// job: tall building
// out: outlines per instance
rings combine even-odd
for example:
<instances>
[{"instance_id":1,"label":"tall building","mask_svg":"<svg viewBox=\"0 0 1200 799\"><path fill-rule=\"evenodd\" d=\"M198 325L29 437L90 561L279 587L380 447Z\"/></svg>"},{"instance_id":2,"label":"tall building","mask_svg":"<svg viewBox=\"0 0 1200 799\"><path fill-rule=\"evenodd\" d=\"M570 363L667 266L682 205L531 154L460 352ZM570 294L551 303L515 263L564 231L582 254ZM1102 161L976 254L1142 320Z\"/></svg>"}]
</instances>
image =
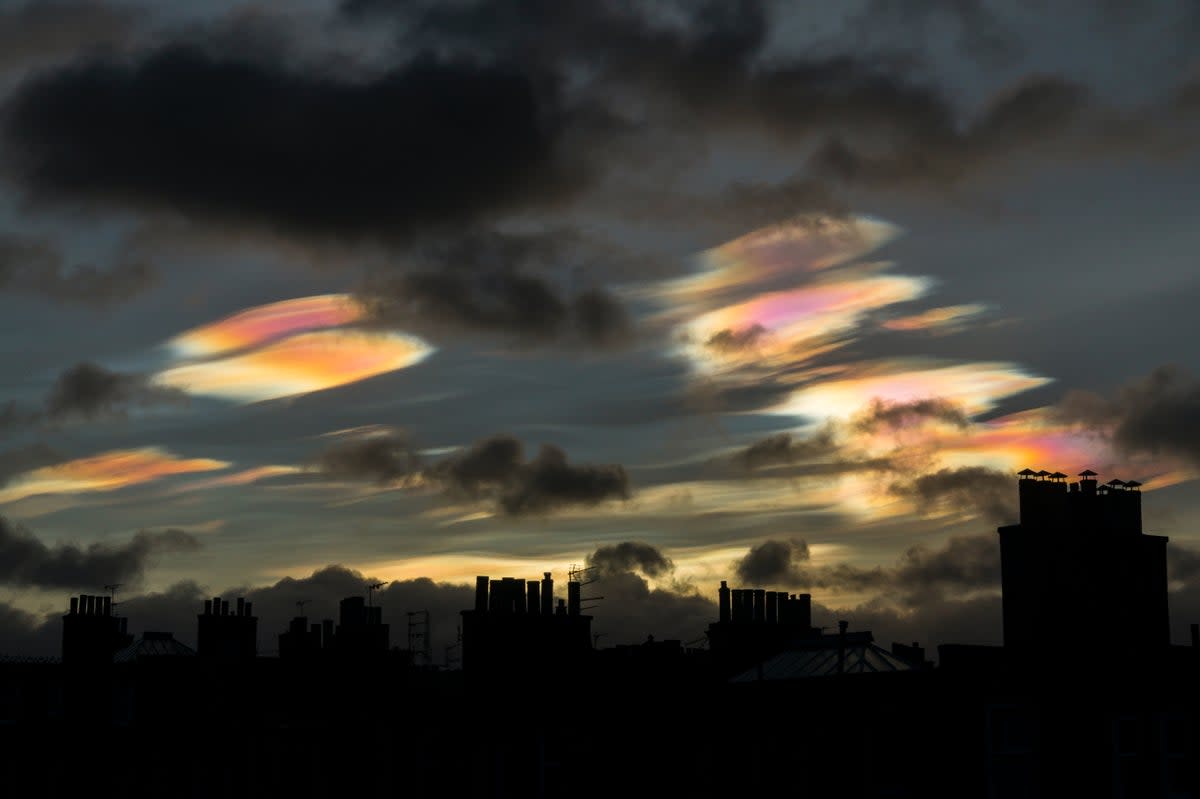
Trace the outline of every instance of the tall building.
<instances>
[{"instance_id":1,"label":"tall building","mask_svg":"<svg viewBox=\"0 0 1200 799\"><path fill-rule=\"evenodd\" d=\"M1165 537L1142 533L1140 483L1115 480L1100 484L1091 470L1081 473L1078 481L1068 483L1064 473L1021 471L1019 483L1020 523L998 528L1001 554L1004 649L1017 658L1042 655L1082 644L1111 643L1118 650L1146 653L1162 651L1170 645Z\"/></svg>"}]
</instances>

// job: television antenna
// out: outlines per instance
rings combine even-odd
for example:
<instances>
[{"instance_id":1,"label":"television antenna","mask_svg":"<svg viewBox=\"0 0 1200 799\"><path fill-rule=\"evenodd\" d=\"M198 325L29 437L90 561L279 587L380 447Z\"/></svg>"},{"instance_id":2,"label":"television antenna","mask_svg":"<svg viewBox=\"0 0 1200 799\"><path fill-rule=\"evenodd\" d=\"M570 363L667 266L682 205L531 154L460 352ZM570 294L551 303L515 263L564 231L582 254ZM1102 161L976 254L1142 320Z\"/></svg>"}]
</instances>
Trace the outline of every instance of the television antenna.
<instances>
[{"instance_id":1,"label":"television antenna","mask_svg":"<svg viewBox=\"0 0 1200 799\"><path fill-rule=\"evenodd\" d=\"M368 607L372 607L373 595L374 591L382 588L384 584L381 582L375 582L367 585L368 597Z\"/></svg>"}]
</instances>

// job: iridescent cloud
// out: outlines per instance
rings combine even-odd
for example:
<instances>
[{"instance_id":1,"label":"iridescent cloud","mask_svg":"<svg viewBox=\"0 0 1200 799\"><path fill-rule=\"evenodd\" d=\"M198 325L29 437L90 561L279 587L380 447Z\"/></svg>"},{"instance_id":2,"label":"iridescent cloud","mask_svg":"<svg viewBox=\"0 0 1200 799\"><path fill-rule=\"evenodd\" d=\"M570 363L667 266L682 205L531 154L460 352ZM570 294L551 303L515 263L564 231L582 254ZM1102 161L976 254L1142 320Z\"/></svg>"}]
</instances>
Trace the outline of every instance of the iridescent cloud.
<instances>
[{"instance_id":1,"label":"iridescent cloud","mask_svg":"<svg viewBox=\"0 0 1200 799\"><path fill-rule=\"evenodd\" d=\"M770 412L804 416L813 419L846 419L862 411L875 399L888 403L905 403L935 398L959 405L967 415L974 416L992 409L1000 400L1049 383L1049 379L1031 375L1013 364L1003 363L972 363L922 368L900 362L877 365L859 365L846 367L840 376L797 389L788 400Z\"/></svg>"},{"instance_id":2,"label":"iridescent cloud","mask_svg":"<svg viewBox=\"0 0 1200 799\"><path fill-rule=\"evenodd\" d=\"M934 329L958 324L985 311L987 306L980 304L965 304L930 309L918 314L886 320L880 325L886 329L897 331L914 331Z\"/></svg>"},{"instance_id":3,"label":"iridescent cloud","mask_svg":"<svg viewBox=\"0 0 1200 799\"><path fill-rule=\"evenodd\" d=\"M18 477L0 492L0 504L40 494L109 491L156 480L173 475L220 470L229 467L229 462L205 458L185 459L156 446L138 449L109 451L100 454L30 471Z\"/></svg>"},{"instance_id":4,"label":"iridescent cloud","mask_svg":"<svg viewBox=\"0 0 1200 799\"><path fill-rule=\"evenodd\" d=\"M167 369L156 376L157 382L192 393L250 402L307 393L348 384L416 364L425 358L434 350L418 338L397 333L354 330L325 330L296 335L251 351L225 358L183 365Z\"/></svg>"},{"instance_id":5,"label":"iridescent cloud","mask_svg":"<svg viewBox=\"0 0 1200 799\"><path fill-rule=\"evenodd\" d=\"M715 295L725 295L779 276L821 270L856 259L878 248L899 235L900 229L894 225L867 217L854 217L842 220L827 218L805 219L761 229L702 253L697 260L701 270L697 274L669 282L664 287L665 293L676 300L694 301Z\"/></svg>"},{"instance_id":6,"label":"iridescent cloud","mask_svg":"<svg viewBox=\"0 0 1200 799\"><path fill-rule=\"evenodd\" d=\"M361 320L366 311L348 294L328 294L286 300L250 308L209 324L188 331L170 340L169 345L178 356L189 358L209 357L261 345L302 332L342 326Z\"/></svg>"},{"instance_id":7,"label":"iridescent cloud","mask_svg":"<svg viewBox=\"0 0 1200 799\"><path fill-rule=\"evenodd\" d=\"M930 282L920 277L873 275L815 284L791 290L767 293L748 301L704 314L684 326L689 342L688 354L701 366L734 361L784 358L792 362L804 360L816 351L828 351L831 342L857 328L866 313L896 303L915 299L926 291ZM731 347L715 346L725 339L745 341L746 346ZM751 341L747 339L747 331L761 332Z\"/></svg>"}]
</instances>

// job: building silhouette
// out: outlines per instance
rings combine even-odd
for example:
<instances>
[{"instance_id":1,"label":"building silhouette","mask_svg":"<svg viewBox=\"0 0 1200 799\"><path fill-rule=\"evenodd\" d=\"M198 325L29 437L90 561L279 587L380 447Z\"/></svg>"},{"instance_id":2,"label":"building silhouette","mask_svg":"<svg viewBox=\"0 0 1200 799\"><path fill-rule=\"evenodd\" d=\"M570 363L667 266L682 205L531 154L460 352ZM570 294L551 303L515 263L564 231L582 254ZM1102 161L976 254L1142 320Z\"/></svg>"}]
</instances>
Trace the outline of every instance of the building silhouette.
<instances>
[{"instance_id":1,"label":"building silhouette","mask_svg":"<svg viewBox=\"0 0 1200 799\"><path fill-rule=\"evenodd\" d=\"M197 652L162 631L132 637L108 597L76 596L63 620L62 660L0 658L0 753L9 783L35 774L39 788L19 796L140 795L239 796L391 796L552 797L792 795L862 797L1200 797L1200 626L1194 625L1192 646L1168 645L1165 538L1142 532L1138 485L1026 470L1015 485L1020 501L1019 523L999 527L1004 645L941 644L935 667L918 642L877 645L872 633L839 620L836 634L813 625L811 595L721 584L705 648L668 638L597 648L576 570L560 599L550 572L540 580L477 578L473 607L462 610L462 670L414 666L410 651L391 648L382 610L360 596L341 601L337 622L296 616L280 636L278 658L255 653L256 618L248 601L205 600L197 616ZM136 781L114 763L136 765Z\"/></svg>"},{"instance_id":2,"label":"building silhouette","mask_svg":"<svg viewBox=\"0 0 1200 799\"><path fill-rule=\"evenodd\" d=\"M204 600L203 612L198 615L197 642L197 652L201 657L230 662L251 660L257 656L257 641L258 621L252 612L252 604L238 596L232 614L228 601L216 597Z\"/></svg>"},{"instance_id":3,"label":"building silhouette","mask_svg":"<svg viewBox=\"0 0 1200 799\"><path fill-rule=\"evenodd\" d=\"M1041 659L1085 644L1119 638L1129 650L1159 653L1170 644L1165 536L1149 535L1142 532L1140 483L1115 480L1100 485L1091 470L1081 473L1078 481L1067 483L1065 474L1024 469L1019 480L1020 523L998 528L1001 559L1004 645L1011 657ZM1070 619L1070 626L1065 628L1060 619Z\"/></svg>"},{"instance_id":4,"label":"building silhouette","mask_svg":"<svg viewBox=\"0 0 1200 799\"><path fill-rule=\"evenodd\" d=\"M127 632L127 618L114 615L111 596L81 595L70 599L69 612L63 618L62 653L63 663L69 666L91 666L111 663L113 654L131 643L133 639Z\"/></svg>"}]
</instances>

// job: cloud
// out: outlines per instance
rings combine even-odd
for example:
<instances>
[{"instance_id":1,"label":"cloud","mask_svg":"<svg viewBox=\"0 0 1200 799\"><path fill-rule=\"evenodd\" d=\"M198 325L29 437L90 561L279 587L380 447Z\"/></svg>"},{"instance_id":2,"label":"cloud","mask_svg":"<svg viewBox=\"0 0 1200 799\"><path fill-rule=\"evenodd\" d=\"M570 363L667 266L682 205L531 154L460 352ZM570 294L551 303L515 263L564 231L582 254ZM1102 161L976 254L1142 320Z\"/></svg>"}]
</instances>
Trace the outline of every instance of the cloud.
<instances>
[{"instance_id":1,"label":"cloud","mask_svg":"<svg viewBox=\"0 0 1200 799\"><path fill-rule=\"evenodd\" d=\"M741 462L746 469L753 470L763 467L795 463L816 458L826 458L839 452L839 446L835 438L834 427L827 425L807 438L796 438L790 433L774 434L753 443L735 455L734 460Z\"/></svg>"},{"instance_id":2,"label":"cloud","mask_svg":"<svg viewBox=\"0 0 1200 799\"><path fill-rule=\"evenodd\" d=\"M889 490L892 494L914 498L924 512L945 508L976 513L1000 524L1014 523L1018 515L1017 496L1011 475L981 465L954 468L944 468L932 473L920 475L908 481L892 483Z\"/></svg>"},{"instance_id":3,"label":"cloud","mask_svg":"<svg viewBox=\"0 0 1200 799\"><path fill-rule=\"evenodd\" d=\"M581 279L612 279L626 273L645 275L647 269L659 269L650 260L571 229L554 229L533 233L516 234L473 230L447 240L435 238L411 249L408 268L402 274L380 273L369 278L356 294L371 321L429 334L501 333L524 345L555 343L592 348L613 348L628 343L634 334L631 318L624 306L608 289L593 287L574 292L563 285Z\"/></svg>"},{"instance_id":4,"label":"cloud","mask_svg":"<svg viewBox=\"0 0 1200 799\"><path fill-rule=\"evenodd\" d=\"M424 56L372 77L339 77L330 72L309 72L231 52L176 43L124 60L94 57L42 73L21 85L4 109L3 141L8 171L35 201L93 204L182 213L214 223L286 233L303 239L396 241L425 228L461 224L503 210L530 207L567 197L586 181L586 172L565 163L564 128L567 119L554 86L518 67Z\"/></svg>"},{"instance_id":5,"label":"cloud","mask_svg":"<svg viewBox=\"0 0 1200 799\"><path fill-rule=\"evenodd\" d=\"M663 576L674 570L674 564L660 549L648 543L636 541L625 541L617 544L599 547L587 559L588 565L596 567L598 576L602 577L611 576L625 572L640 571L650 577Z\"/></svg>"},{"instance_id":6,"label":"cloud","mask_svg":"<svg viewBox=\"0 0 1200 799\"><path fill-rule=\"evenodd\" d=\"M1144 378L1132 381L1121 387L1112 399L1093 392L1076 390L1068 393L1056 408L1056 415L1063 421L1093 428L1108 435L1119 452L1128 454L1147 453L1180 457L1200 466L1200 380L1182 366L1165 365L1157 368Z\"/></svg>"},{"instance_id":7,"label":"cloud","mask_svg":"<svg viewBox=\"0 0 1200 799\"><path fill-rule=\"evenodd\" d=\"M786 583L794 583L803 579L797 569L798 563L809 560L810 554L806 541L798 539L788 540L767 540L751 547L745 556L738 561L736 568L738 578L751 585Z\"/></svg>"},{"instance_id":8,"label":"cloud","mask_svg":"<svg viewBox=\"0 0 1200 799\"><path fill-rule=\"evenodd\" d=\"M537 515L573 506L590 507L607 501L628 499L630 495L629 478L621 465L569 464L565 451L553 445L542 445L536 457L526 460L522 443L511 435L499 434L477 441L466 450L425 465L403 436L390 434L382 436L371 436L336 445L315 456L311 462L323 473L342 478L392 483L400 480L415 485L437 485L452 499L493 501L497 510L508 516Z\"/></svg>"},{"instance_id":9,"label":"cloud","mask_svg":"<svg viewBox=\"0 0 1200 799\"><path fill-rule=\"evenodd\" d=\"M51 656L59 654L61 645L61 631L54 623L55 619L45 620L6 602L0 601L0 655L17 656Z\"/></svg>"},{"instance_id":10,"label":"cloud","mask_svg":"<svg viewBox=\"0 0 1200 799\"><path fill-rule=\"evenodd\" d=\"M132 7L96 2L73 2L69 0L31 0L18 6L14 5L0 13L0 71L39 64L51 59L76 57L82 52L125 43L133 32L138 15Z\"/></svg>"},{"instance_id":11,"label":"cloud","mask_svg":"<svg viewBox=\"0 0 1200 799\"><path fill-rule=\"evenodd\" d=\"M144 375L115 372L89 362L82 362L60 374L46 399L46 417L55 422L74 418L89 419L110 416L122 416L129 407L187 403L187 395L176 389L155 384Z\"/></svg>"},{"instance_id":12,"label":"cloud","mask_svg":"<svg viewBox=\"0 0 1200 799\"><path fill-rule=\"evenodd\" d=\"M931 398L908 401L887 401L876 398L854 421L855 428L861 432L872 433L881 428L896 430L917 426L927 421L939 421L964 429L970 425L970 419L960 405L941 398Z\"/></svg>"},{"instance_id":13,"label":"cloud","mask_svg":"<svg viewBox=\"0 0 1200 799\"><path fill-rule=\"evenodd\" d=\"M748 327L737 330L726 328L712 334L705 343L706 347L725 353L746 350L753 350L759 342L768 332L765 327L758 323L754 323Z\"/></svg>"},{"instance_id":14,"label":"cloud","mask_svg":"<svg viewBox=\"0 0 1200 799\"><path fill-rule=\"evenodd\" d=\"M409 439L401 434L390 433L354 439L333 445L312 458L312 464L322 473L338 478L374 480L382 484L390 483L416 474L419 470L419 456L412 448Z\"/></svg>"},{"instance_id":15,"label":"cloud","mask_svg":"<svg viewBox=\"0 0 1200 799\"><path fill-rule=\"evenodd\" d=\"M604 289L590 289L567 299L545 278L504 271L476 272L460 271L417 272L374 281L358 295L372 321L414 330L441 333L466 331L510 334L520 343L528 344L565 341L593 347L613 347L627 342L631 335L631 320L620 302Z\"/></svg>"},{"instance_id":16,"label":"cloud","mask_svg":"<svg viewBox=\"0 0 1200 799\"><path fill-rule=\"evenodd\" d=\"M61 463L67 460L66 456L43 443L38 443L0 452L0 488L6 486L13 477L36 469Z\"/></svg>"},{"instance_id":17,"label":"cloud","mask_svg":"<svg viewBox=\"0 0 1200 799\"><path fill-rule=\"evenodd\" d=\"M139 531L128 542L120 544L96 543L83 547L72 543L48 547L26 530L0 517L0 583L17 586L31 586L46 589L69 588L94 588L113 583L140 583L153 556L163 553L195 551L201 547L199 540L182 530L170 528L159 532Z\"/></svg>"},{"instance_id":18,"label":"cloud","mask_svg":"<svg viewBox=\"0 0 1200 799\"><path fill-rule=\"evenodd\" d=\"M752 546L734 566L739 578L751 584L827 590L837 593L873 592L883 600L906 606L917 605L935 598L998 588L1000 575L999 544L994 535L950 537L940 549L932 550L925 546L912 546L891 566L862 567L846 562L812 565L809 547L803 539L769 539Z\"/></svg>"},{"instance_id":19,"label":"cloud","mask_svg":"<svg viewBox=\"0 0 1200 799\"><path fill-rule=\"evenodd\" d=\"M593 506L609 500L624 500L630 497L628 475L621 465L570 465L564 451L552 445L543 445L536 456L519 470L512 481L504 489L499 498L500 506L508 515L521 515L543 513L569 506Z\"/></svg>"},{"instance_id":20,"label":"cloud","mask_svg":"<svg viewBox=\"0 0 1200 799\"><path fill-rule=\"evenodd\" d=\"M35 295L62 302L96 306L103 306L129 299L154 285L158 278L157 271L143 261L120 261L106 270L91 264L80 264L68 269L60 252L46 240L0 233L0 291Z\"/></svg>"},{"instance_id":21,"label":"cloud","mask_svg":"<svg viewBox=\"0 0 1200 799\"><path fill-rule=\"evenodd\" d=\"M543 445L533 460L524 461L522 444L510 435L498 435L477 442L466 452L443 460L426 471L427 478L441 483L451 492L473 497L485 495L494 496L499 510L511 516L543 513L570 506L591 506L613 499L627 499L630 494L628 476L621 465L570 465L564 451L552 445Z\"/></svg>"}]
</instances>

